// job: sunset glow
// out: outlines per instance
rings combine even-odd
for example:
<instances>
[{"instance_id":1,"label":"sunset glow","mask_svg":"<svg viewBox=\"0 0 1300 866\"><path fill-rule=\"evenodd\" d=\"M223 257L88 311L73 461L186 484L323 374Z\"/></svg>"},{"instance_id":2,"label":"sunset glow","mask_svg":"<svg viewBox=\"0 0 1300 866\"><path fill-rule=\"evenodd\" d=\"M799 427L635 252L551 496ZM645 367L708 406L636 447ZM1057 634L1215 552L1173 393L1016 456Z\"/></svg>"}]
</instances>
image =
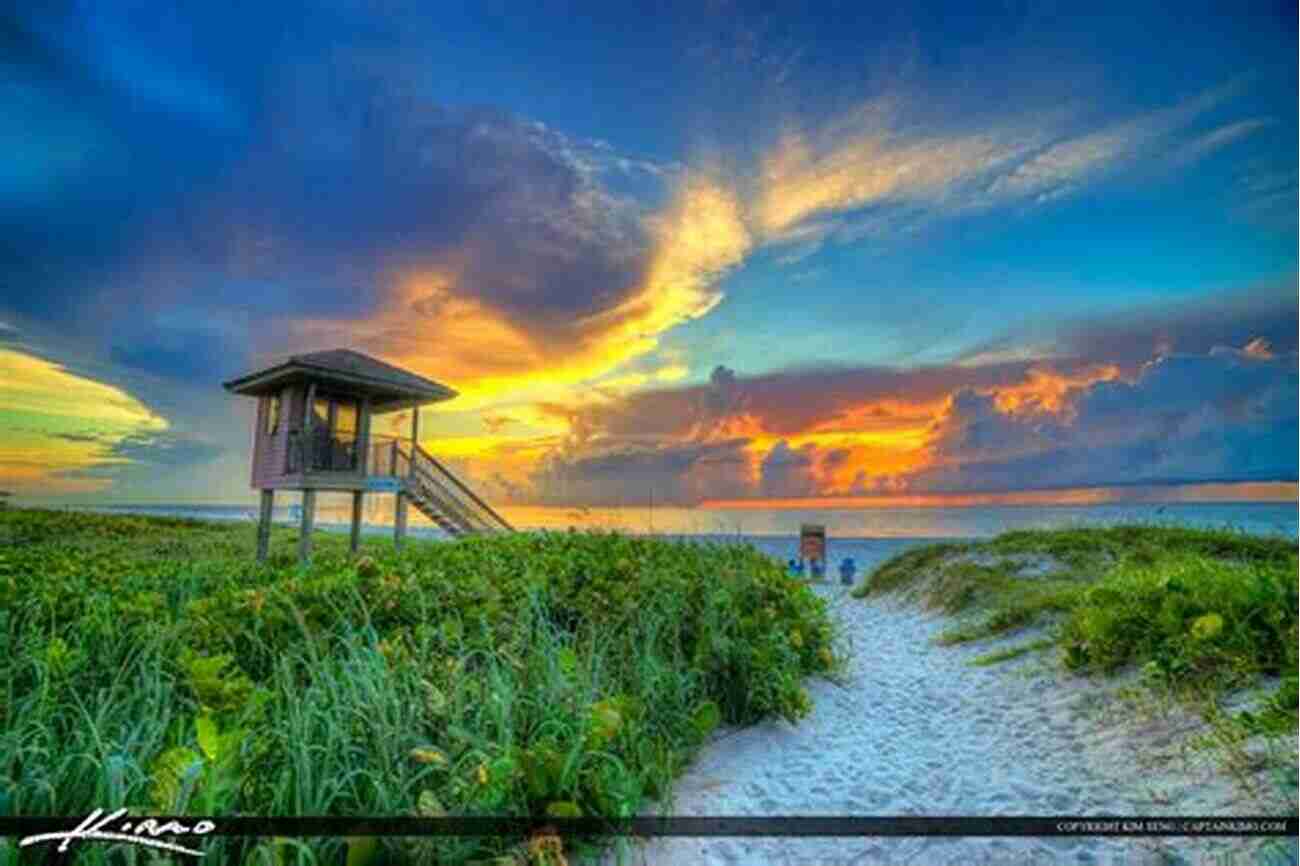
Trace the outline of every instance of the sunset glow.
<instances>
[{"instance_id":1,"label":"sunset glow","mask_svg":"<svg viewBox=\"0 0 1300 866\"><path fill-rule=\"evenodd\" d=\"M38 3L17 16L26 49L13 60L0 134L18 143L0 181L8 253L0 304L0 486L32 501L249 500L251 402L230 398L220 384L296 353L349 348L451 386L459 396L421 410L420 442L505 508L616 509L651 498L678 509L875 508L888 504L1103 503L1198 497L1290 501L1297 481L1297 113L1294 9L1253 7L1232 16L1154 6L1067 22L1009 6L971 17L931 3L893 8L672 4L649 21L613 4L561 20L540 6L487 17L481 10L326 4L258 10L235 23L221 10L185 9L149 26L115 9L76 25ZM409 436L410 411L376 417L376 434Z\"/></svg>"}]
</instances>

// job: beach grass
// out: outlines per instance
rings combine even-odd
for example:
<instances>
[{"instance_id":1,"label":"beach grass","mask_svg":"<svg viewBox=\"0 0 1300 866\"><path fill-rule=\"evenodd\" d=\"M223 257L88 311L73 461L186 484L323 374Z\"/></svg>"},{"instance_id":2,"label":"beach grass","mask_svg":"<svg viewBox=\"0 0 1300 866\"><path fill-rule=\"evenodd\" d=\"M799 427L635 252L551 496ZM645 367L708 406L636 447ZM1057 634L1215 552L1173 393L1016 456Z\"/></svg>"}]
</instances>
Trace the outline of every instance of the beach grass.
<instances>
[{"instance_id":1,"label":"beach grass","mask_svg":"<svg viewBox=\"0 0 1300 866\"><path fill-rule=\"evenodd\" d=\"M346 536L317 533L311 566L295 563L296 531L276 528L269 563L254 563L252 527L183 520L10 509L0 522L0 815L76 815L127 807L131 815L417 815L628 816L671 797L673 781L719 725L742 725L777 716L795 722L811 709L803 679L838 666L826 602L750 546L677 543L603 533L531 533L443 542L411 541L399 553L387 539L366 539L361 558L348 556ZM261 840L214 837L205 843L211 860L226 863L463 863L504 856L500 863L558 862L556 851L526 840L481 838ZM169 862L136 846L83 843L80 862L89 864ZM0 862L20 862L13 844L0 849Z\"/></svg>"},{"instance_id":2,"label":"beach grass","mask_svg":"<svg viewBox=\"0 0 1300 866\"><path fill-rule=\"evenodd\" d=\"M1015 531L984 541L935 545L913 549L880 565L853 593L861 599L893 594L956 618L937 641L951 646L1025 633L1037 637L1016 647L993 650L974 659L977 666L1006 662L1033 652L1051 652L1066 671L1103 678L1136 671L1144 689L1177 699L1200 714L1208 728L1190 745L1216 755L1228 769L1245 779L1260 755L1242 744L1262 741L1270 752L1280 745L1291 759L1271 762L1295 798L1294 757L1300 665L1297 660L1297 558L1295 541L1228 531L1156 526ZM1259 697L1249 709L1225 710L1225 697L1255 688Z\"/></svg>"},{"instance_id":3,"label":"beach grass","mask_svg":"<svg viewBox=\"0 0 1300 866\"><path fill-rule=\"evenodd\" d=\"M972 660L971 664L978 666L988 666L1021 657L1036 651L1050 648L1055 645L1051 639L1042 638L1012 647L983 654Z\"/></svg>"}]
</instances>

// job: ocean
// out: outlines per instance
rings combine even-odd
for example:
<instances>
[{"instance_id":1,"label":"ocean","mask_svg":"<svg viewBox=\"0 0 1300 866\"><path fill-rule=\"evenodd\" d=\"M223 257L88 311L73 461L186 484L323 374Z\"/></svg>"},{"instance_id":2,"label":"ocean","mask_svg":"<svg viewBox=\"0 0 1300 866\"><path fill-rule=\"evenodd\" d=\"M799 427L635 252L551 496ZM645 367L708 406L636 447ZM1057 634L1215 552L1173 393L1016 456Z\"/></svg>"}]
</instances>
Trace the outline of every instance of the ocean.
<instances>
[{"instance_id":1,"label":"ocean","mask_svg":"<svg viewBox=\"0 0 1300 866\"><path fill-rule=\"evenodd\" d=\"M860 572L906 549L941 540L987 538L1009 530L1126 524L1173 525L1226 529L1253 534L1297 538L1297 505L1288 503L1264 502L1195 503L1180 502L1073 505L1012 505L945 507L909 507L842 510L726 510L663 508L617 509L501 508L501 513L519 529L593 528L692 540L742 540L782 560L797 556L800 524L815 523L826 527L828 568L851 555ZM80 506L76 510L239 521L254 525L257 507L251 505L156 504ZM327 531L346 531L350 512L346 499L321 496L316 526ZM384 497L373 496L365 514L365 535L391 533L391 505L384 511ZM412 510L408 533L416 537L439 538L443 533ZM274 521L288 525L297 521L296 505L275 508Z\"/></svg>"}]
</instances>

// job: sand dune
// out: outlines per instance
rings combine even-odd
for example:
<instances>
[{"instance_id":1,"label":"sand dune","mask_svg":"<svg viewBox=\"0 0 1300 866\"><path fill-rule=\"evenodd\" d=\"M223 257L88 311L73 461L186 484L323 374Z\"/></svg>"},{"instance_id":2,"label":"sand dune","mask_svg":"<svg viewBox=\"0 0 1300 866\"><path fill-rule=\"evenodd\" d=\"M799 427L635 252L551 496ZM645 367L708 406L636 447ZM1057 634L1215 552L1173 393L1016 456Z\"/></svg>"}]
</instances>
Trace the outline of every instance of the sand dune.
<instances>
[{"instance_id":1,"label":"sand dune","mask_svg":"<svg viewBox=\"0 0 1300 866\"><path fill-rule=\"evenodd\" d=\"M1098 682L1064 675L1033 658L984 669L968 663L990 647L938 647L931 642L945 621L889 601L851 599L841 587L821 586L847 636L850 660L843 684L821 681L810 685L816 709L796 727L777 721L739 731L724 731L680 781L671 815L1207 815L1286 814L1277 803L1246 797L1210 765L1190 766L1174 754L1180 728L1195 721L1177 711L1140 722L1118 722L1133 715L1108 712ZM1296 863L1294 859L1256 859L1270 839L938 838L767 839L757 838L662 838L606 858L610 864L770 864L774 866L1043 864ZM1297 856L1293 839L1286 850Z\"/></svg>"}]
</instances>

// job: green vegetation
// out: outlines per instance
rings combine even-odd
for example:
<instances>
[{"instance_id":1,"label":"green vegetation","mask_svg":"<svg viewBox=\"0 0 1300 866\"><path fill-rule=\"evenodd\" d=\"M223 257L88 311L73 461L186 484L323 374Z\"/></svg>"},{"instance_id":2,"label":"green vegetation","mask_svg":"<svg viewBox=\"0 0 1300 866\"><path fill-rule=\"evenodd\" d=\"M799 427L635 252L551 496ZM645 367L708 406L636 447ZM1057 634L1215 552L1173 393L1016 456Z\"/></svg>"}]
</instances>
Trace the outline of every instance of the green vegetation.
<instances>
[{"instance_id":1,"label":"green vegetation","mask_svg":"<svg viewBox=\"0 0 1300 866\"><path fill-rule=\"evenodd\" d=\"M343 535L318 534L312 566L300 570L293 558L295 532L276 529L269 564L255 564L251 526L8 509L0 523L0 815L80 815L127 806L132 814L247 815L632 815L650 801L670 797L672 781L716 726L779 716L795 721L811 708L802 678L837 668L825 602L750 547L691 545L605 534L555 533L419 543L395 553L390 541L367 541L362 558L350 560ZM504 856L500 863L563 862L553 843L482 839L280 841L212 838L208 857L222 863L462 862ZM168 862L137 846L81 845L85 864ZM0 848L0 862L17 862L15 848Z\"/></svg>"},{"instance_id":2,"label":"green vegetation","mask_svg":"<svg viewBox=\"0 0 1300 866\"><path fill-rule=\"evenodd\" d=\"M976 666L989 666L1020 657L1032 652L1052 647L1055 642L1044 638L1013 647L984 654L974 659L971 663Z\"/></svg>"},{"instance_id":3,"label":"green vegetation","mask_svg":"<svg viewBox=\"0 0 1300 866\"><path fill-rule=\"evenodd\" d=\"M915 548L879 566L853 594L862 598L894 593L959 619L937 639L943 645L995 638L1033 628L1049 635L1014 648L991 652L974 659L974 665L996 664L1040 650L1055 649L1062 666L1082 674L1110 675L1125 670L1140 670L1142 683L1150 690L1185 701L1199 711L1210 727L1198 745L1216 753L1244 775L1252 760L1243 744L1254 736L1284 746L1293 763L1298 701L1297 558L1294 541L1232 532L1148 526L1012 532L987 541ZM1252 709L1226 713L1219 705L1225 696L1262 682L1278 683ZM1294 769L1282 768L1284 785L1295 797Z\"/></svg>"}]
</instances>

